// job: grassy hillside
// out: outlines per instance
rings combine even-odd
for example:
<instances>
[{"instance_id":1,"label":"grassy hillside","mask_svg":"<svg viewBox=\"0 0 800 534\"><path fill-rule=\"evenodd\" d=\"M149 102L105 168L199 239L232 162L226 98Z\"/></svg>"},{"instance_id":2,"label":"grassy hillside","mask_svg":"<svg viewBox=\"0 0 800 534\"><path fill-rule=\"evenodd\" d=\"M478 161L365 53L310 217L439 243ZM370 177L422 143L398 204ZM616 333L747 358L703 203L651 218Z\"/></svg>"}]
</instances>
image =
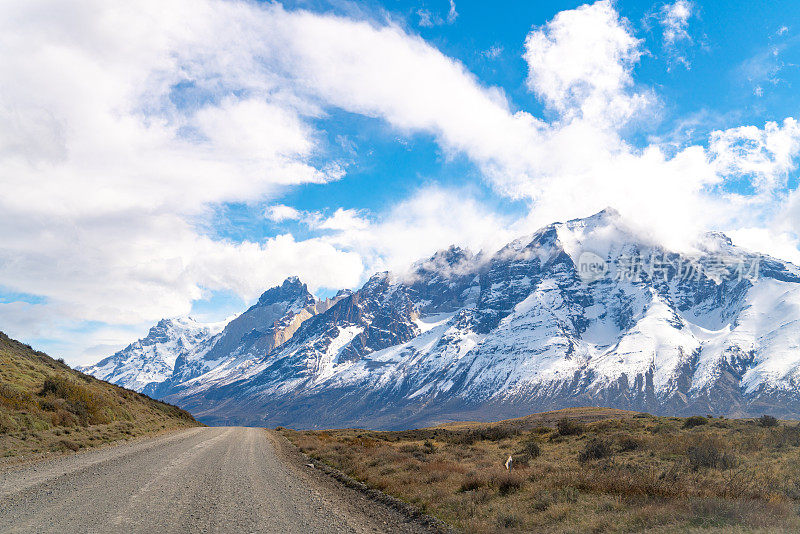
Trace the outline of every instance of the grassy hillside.
<instances>
[{"instance_id":1,"label":"grassy hillside","mask_svg":"<svg viewBox=\"0 0 800 534\"><path fill-rule=\"evenodd\" d=\"M55 451L77 450L117 440L174 428L194 426L198 424L190 414L174 406L157 401L140 394L99 380L71 369L67 365L12 339L0 332L0 458L21 457Z\"/></svg>"},{"instance_id":2,"label":"grassy hillside","mask_svg":"<svg viewBox=\"0 0 800 534\"><path fill-rule=\"evenodd\" d=\"M707 417L671 418L622 411L585 408L564 410L490 424L462 423L418 430L385 432L353 430L303 431L283 430L284 434L305 452L371 486L421 507L427 512L467 532L537 532L556 533L639 532L800 532L800 426L795 422L781 422L769 417L753 420L734 420ZM510 454L515 459L510 472L503 465Z\"/></svg>"}]
</instances>

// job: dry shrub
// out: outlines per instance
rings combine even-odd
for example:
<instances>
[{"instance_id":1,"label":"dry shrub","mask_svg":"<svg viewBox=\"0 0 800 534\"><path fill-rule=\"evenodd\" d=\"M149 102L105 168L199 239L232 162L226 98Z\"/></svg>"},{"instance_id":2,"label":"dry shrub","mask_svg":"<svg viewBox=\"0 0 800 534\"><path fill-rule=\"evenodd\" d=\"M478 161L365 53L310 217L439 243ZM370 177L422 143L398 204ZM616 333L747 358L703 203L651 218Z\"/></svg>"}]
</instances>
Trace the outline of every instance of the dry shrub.
<instances>
[{"instance_id":1,"label":"dry shrub","mask_svg":"<svg viewBox=\"0 0 800 534\"><path fill-rule=\"evenodd\" d=\"M528 468L530 465L531 457L526 453L521 454L517 454L513 455L513 462L510 469L517 469Z\"/></svg>"},{"instance_id":2,"label":"dry shrub","mask_svg":"<svg viewBox=\"0 0 800 534\"><path fill-rule=\"evenodd\" d=\"M73 415L82 426L87 426L97 424L109 424L112 419L109 415L109 401L101 394L71 379L60 376L50 376L44 380L39 396L48 398L43 399L45 405L55 410L62 408Z\"/></svg>"},{"instance_id":3,"label":"dry shrub","mask_svg":"<svg viewBox=\"0 0 800 534\"><path fill-rule=\"evenodd\" d=\"M59 427L74 426L78 425L78 419L71 413L63 409L58 409L50 415L51 423L54 427Z\"/></svg>"},{"instance_id":4,"label":"dry shrub","mask_svg":"<svg viewBox=\"0 0 800 534\"><path fill-rule=\"evenodd\" d=\"M80 445L72 440L63 439L58 442L58 444L61 448L66 450L77 451L80 449Z\"/></svg>"},{"instance_id":5,"label":"dry shrub","mask_svg":"<svg viewBox=\"0 0 800 534\"><path fill-rule=\"evenodd\" d=\"M628 452L637 450L643 447L643 441L640 439L632 436L624 435L618 438L618 444L620 452Z\"/></svg>"},{"instance_id":6,"label":"dry shrub","mask_svg":"<svg viewBox=\"0 0 800 534\"><path fill-rule=\"evenodd\" d=\"M701 416L691 416L684 421L683 427L687 429L696 428L694 427L705 425L708 423L708 418Z\"/></svg>"},{"instance_id":7,"label":"dry shrub","mask_svg":"<svg viewBox=\"0 0 800 534\"><path fill-rule=\"evenodd\" d=\"M735 455L726 449L723 443L717 439L707 437L700 440L688 448L687 455L690 467L694 470L702 468L710 468L729 469L735 467L737 463Z\"/></svg>"},{"instance_id":8,"label":"dry shrub","mask_svg":"<svg viewBox=\"0 0 800 534\"><path fill-rule=\"evenodd\" d=\"M578 499L579 493L577 489L573 487L569 486L568 487L562 488L553 496L557 502L572 503L576 503Z\"/></svg>"},{"instance_id":9,"label":"dry shrub","mask_svg":"<svg viewBox=\"0 0 800 534\"><path fill-rule=\"evenodd\" d=\"M579 454L578 460L583 463L593 460L597 460L607 458L611 456L612 452L610 447L606 441L596 438L594 438L586 444L583 450Z\"/></svg>"},{"instance_id":10,"label":"dry shrub","mask_svg":"<svg viewBox=\"0 0 800 534\"><path fill-rule=\"evenodd\" d=\"M403 444L405 445L401 445L398 449L401 453L406 454L413 454L417 452L420 452L420 448L418 445L414 444Z\"/></svg>"},{"instance_id":11,"label":"dry shrub","mask_svg":"<svg viewBox=\"0 0 800 534\"><path fill-rule=\"evenodd\" d=\"M497 425L489 427L473 430L473 432L478 441L499 441L513 437L517 435L519 431L515 429Z\"/></svg>"},{"instance_id":12,"label":"dry shrub","mask_svg":"<svg viewBox=\"0 0 800 534\"><path fill-rule=\"evenodd\" d=\"M466 532L494 532L517 531L532 527L540 532L625 532L644 530L671 532L690 527L758 527L767 531L783 524L786 532L800 532L800 517L792 513L800 500L800 469L792 463L800 448L800 425L781 423L775 427L761 427L754 419L747 422L736 420L724 421L728 428L716 427L717 418L689 430L683 428L687 418L624 419L613 423L594 422L579 424L573 416L558 430L525 430L510 441L495 443L491 438L506 436L511 424L455 429L431 429L385 433L390 443L369 449L347 447L333 453L333 444L347 442L364 431L330 431L335 440L320 453L336 467L357 470L355 477L412 503L427 503L430 512ZM757 508L734 518L735 506L719 506L714 502L775 504L776 515L765 514L769 507ZM510 472L499 466L513 450L514 467ZM746 447L749 441L759 446L751 451ZM524 464L536 455L538 447L539 460Z\"/></svg>"},{"instance_id":13,"label":"dry shrub","mask_svg":"<svg viewBox=\"0 0 800 534\"><path fill-rule=\"evenodd\" d=\"M531 509L536 513L542 512L547 510L553 503L553 498L550 493L544 492L538 492L534 497L531 503Z\"/></svg>"},{"instance_id":14,"label":"dry shrub","mask_svg":"<svg viewBox=\"0 0 800 534\"><path fill-rule=\"evenodd\" d=\"M371 448L375 447L380 444L380 441L369 437L358 436L353 438L351 442L353 445L360 446L366 448Z\"/></svg>"},{"instance_id":15,"label":"dry shrub","mask_svg":"<svg viewBox=\"0 0 800 534\"><path fill-rule=\"evenodd\" d=\"M506 529L513 528L520 526L522 522L519 517L511 513L502 513L497 515L497 526L502 529Z\"/></svg>"},{"instance_id":16,"label":"dry shrub","mask_svg":"<svg viewBox=\"0 0 800 534\"><path fill-rule=\"evenodd\" d=\"M453 473L462 474L467 471L465 467L449 461L441 460L434 460L423 465L422 470L429 473L434 472L439 472L448 474Z\"/></svg>"},{"instance_id":17,"label":"dry shrub","mask_svg":"<svg viewBox=\"0 0 800 534\"><path fill-rule=\"evenodd\" d=\"M33 398L28 393L9 384L4 382L0 382L0 404L15 410L24 409L30 407L34 402Z\"/></svg>"},{"instance_id":18,"label":"dry shrub","mask_svg":"<svg viewBox=\"0 0 800 534\"><path fill-rule=\"evenodd\" d=\"M322 431L323 432L318 432L314 434L316 438L320 441L324 443L326 443L334 441L334 437L328 432Z\"/></svg>"},{"instance_id":19,"label":"dry shrub","mask_svg":"<svg viewBox=\"0 0 800 534\"><path fill-rule=\"evenodd\" d=\"M465 475L458 491L461 492L473 491L483 487L488 486L488 478L482 473L471 471Z\"/></svg>"},{"instance_id":20,"label":"dry shrub","mask_svg":"<svg viewBox=\"0 0 800 534\"><path fill-rule=\"evenodd\" d=\"M585 426L575 421L571 420L567 418L563 418L557 422L557 434L560 436L568 436L581 435L585 430Z\"/></svg>"},{"instance_id":21,"label":"dry shrub","mask_svg":"<svg viewBox=\"0 0 800 534\"><path fill-rule=\"evenodd\" d=\"M605 432L613 430L618 430L622 428L626 423L619 419L607 419L599 421L590 424L590 428L598 432Z\"/></svg>"},{"instance_id":22,"label":"dry shrub","mask_svg":"<svg viewBox=\"0 0 800 534\"><path fill-rule=\"evenodd\" d=\"M768 434L767 441L770 446L775 449L779 449L791 447L796 447L800 446L800 425L795 426L783 426L773 430Z\"/></svg>"},{"instance_id":23,"label":"dry shrub","mask_svg":"<svg viewBox=\"0 0 800 534\"><path fill-rule=\"evenodd\" d=\"M519 434L518 429L501 425L494 425L490 426L458 430L437 431L435 435L437 439L456 445L472 445L480 441L489 441L496 442L511 438ZM415 431L420 433L420 437L431 435L430 431L426 433L421 431ZM400 436L403 433L395 433Z\"/></svg>"},{"instance_id":24,"label":"dry shrub","mask_svg":"<svg viewBox=\"0 0 800 534\"><path fill-rule=\"evenodd\" d=\"M516 454L526 458L528 460L538 458L541 452L539 445L536 440L532 438L529 438L521 443L521 448Z\"/></svg>"},{"instance_id":25,"label":"dry shrub","mask_svg":"<svg viewBox=\"0 0 800 534\"><path fill-rule=\"evenodd\" d=\"M500 470L494 470L489 477L489 486L497 490L500 495L507 495L516 492L523 486L524 478L520 475L512 471Z\"/></svg>"},{"instance_id":26,"label":"dry shrub","mask_svg":"<svg viewBox=\"0 0 800 534\"><path fill-rule=\"evenodd\" d=\"M12 417L7 414L0 412L0 434L10 433L18 429L18 426L16 422Z\"/></svg>"},{"instance_id":27,"label":"dry shrub","mask_svg":"<svg viewBox=\"0 0 800 534\"><path fill-rule=\"evenodd\" d=\"M756 515L759 512L775 513L775 510L763 510L767 507L762 503L753 502L748 500L729 500L714 498L702 498L700 499L693 499L690 504L691 523L700 526L711 526L734 525L742 522L742 519L746 516Z\"/></svg>"},{"instance_id":28,"label":"dry shrub","mask_svg":"<svg viewBox=\"0 0 800 534\"><path fill-rule=\"evenodd\" d=\"M774 417L766 414L759 417L758 421L761 426L766 428L773 427L778 425L778 420Z\"/></svg>"},{"instance_id":29,"label":"dry shrub","mask_svg":"<svg viewBox=\"0 0 800 534\"><path fill-rule=\"evenodd\" d=\"M632 464L606 464L603 469L584 469L575 473L562 483L590 493L613 494L632 497L653 496L669 498L687 495L688 491L684 483L686 479L686 467L672 466L666 469L649 468Z\"/></svg>"}]
</instances>

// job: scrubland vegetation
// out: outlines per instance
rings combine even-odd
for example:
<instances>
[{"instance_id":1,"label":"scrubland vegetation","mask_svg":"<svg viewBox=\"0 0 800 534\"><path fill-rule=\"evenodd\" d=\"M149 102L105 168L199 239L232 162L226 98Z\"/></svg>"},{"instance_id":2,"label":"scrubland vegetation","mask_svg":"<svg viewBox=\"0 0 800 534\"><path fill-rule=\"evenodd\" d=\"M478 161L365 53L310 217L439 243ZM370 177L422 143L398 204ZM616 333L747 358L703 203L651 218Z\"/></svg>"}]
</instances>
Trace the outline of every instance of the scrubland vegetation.
<instances>
[{"instance_id":1,"label":"scrubland vegetation","mask_svg":"<svg viewBox=\"0 0 800 534\"><path fill-rule=\"evenodd\" d=\"M699 416L687 418L656 417L646 414L589 408L564 410L490 424L457 424L419 430L382 432L355 430L303 431L282 430L302 451L366 484L397 497L466 532L538 532L555 533L650 532L800 532L800 425L766 416L759 419L739 420ZM503 466L510 454L514 460L510 471Z\"/></svg>"},{"instance_id":2,"label":"scrubland vegetation","mask_svg":"<svg viewBox=\"0 0 800 534\"><path fill-rule=\"evenodd\" d=\"M176 428L194 426L198 424L189 413L171 405L151 399L138 393L106 383L73 370L66 365L11 339L0 332L0 462L58 451L74 451L140 435Z\"/></svg>"}]
</instances>

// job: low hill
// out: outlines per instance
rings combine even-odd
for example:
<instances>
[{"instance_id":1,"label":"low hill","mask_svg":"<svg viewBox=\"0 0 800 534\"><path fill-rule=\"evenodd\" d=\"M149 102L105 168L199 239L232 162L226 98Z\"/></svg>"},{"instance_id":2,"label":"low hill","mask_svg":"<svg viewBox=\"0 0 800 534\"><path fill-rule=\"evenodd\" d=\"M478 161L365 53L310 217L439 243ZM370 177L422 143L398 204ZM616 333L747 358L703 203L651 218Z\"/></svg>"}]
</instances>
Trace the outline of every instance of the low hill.
<instances>
[{"instance_id":1,"label":"low hill","mask_svg":"<svg viewBox=\"0 0 800 534\"><path fill-rule=\"evenodd\" d=\"M56 451L77 450L131 437L177 428L199 425L188 412L138 393L102 381L72 369L65 364L12 339L0 332L0 458L17 458Z\"/></svg>"},{"instance_id":2,"label":"low hill","mask_svg":"<svg viewBox=\"0 0 800 534\"><path fill-rule=\"evenodd\" d=\"M800 454L800 425L795 421L780 421L767 415L757 419L732 419L697 416L678 418L599 408L573 408L491 423L453 423L415 430L377 431L351 429L315 431L280 430L316 463L337 468L352 478L413 505L466 533L530 532L560 534L568 533L697 532L711 533L800 532L800 470L797 459Z\"/></svg>"}]
</instances>

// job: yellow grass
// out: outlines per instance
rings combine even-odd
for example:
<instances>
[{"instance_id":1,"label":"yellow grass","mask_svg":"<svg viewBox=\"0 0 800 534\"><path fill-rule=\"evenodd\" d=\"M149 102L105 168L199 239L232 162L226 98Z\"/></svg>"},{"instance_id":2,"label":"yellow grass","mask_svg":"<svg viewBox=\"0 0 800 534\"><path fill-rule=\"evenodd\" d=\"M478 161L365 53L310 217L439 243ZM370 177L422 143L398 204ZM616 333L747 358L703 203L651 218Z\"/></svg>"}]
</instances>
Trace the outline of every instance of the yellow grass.
<instances>
[{"instance_id":1,"label":"yellow grass","mask_svg":"<svg viewBox=\"0 0 800 534\"><path fill-rule=\"evenodd\" d=\"M193 426L199 424L187 412L137 393L93 378L73 370L64 364L11 339L0 332L0 459L18 459L59 451L75 451L141 435L177 428Z\"/></svg>"},{"instance_id":2,"label":"yellow grass","mask_svg":"<svg viewBox=\"0 0 800 534\"><path fill-rule=\"evenodd\" d=\"M791 421L765 427L760 421L712 418L687 424L685 419L590 408L559 411L491 424L467 423L411 431L385 432L354 430L282 431L306 453L371 486L402 499L467 532L552 532L800 532L800 427ZM510 472L502 466L510 454L516 459Z\"/></svg>"}]
</instances>

